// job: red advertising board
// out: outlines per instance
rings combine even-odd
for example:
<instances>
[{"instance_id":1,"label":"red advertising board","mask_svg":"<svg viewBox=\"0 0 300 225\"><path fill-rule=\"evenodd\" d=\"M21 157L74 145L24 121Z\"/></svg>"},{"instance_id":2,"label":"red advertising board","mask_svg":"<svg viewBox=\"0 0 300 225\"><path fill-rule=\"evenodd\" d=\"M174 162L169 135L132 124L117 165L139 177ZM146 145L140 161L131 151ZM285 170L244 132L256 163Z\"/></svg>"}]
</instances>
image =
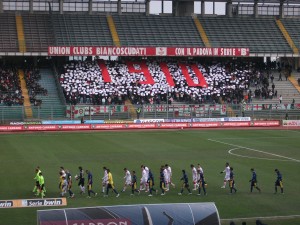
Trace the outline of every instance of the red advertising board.
<instances>
[{"instance_id":1,"label":"red advertising board","mask_svg":"<svg viewBox=\"0 0 300 225\"><path fill-rule=\"evenodd\" d=\"M274 126L278 126L280 125L280 121L254 121L253 124L253 126L258 127L267 127Z\"/></svg>"},{"instance_id":2,"label":"red advertising board","mask_svg":"<svg viewBox=\"0 0 300 225\"><path fill-rule=\"evenodd\" d=\"M193 122L195 123L191 123L191 127L194 128L203 128L207 127L205 128L216 127L221 127L221 122Z\"/></svg>"},{"instance_id":3,"label":"red advertising board","mask_svg":"<svg viewBox=\"0 0 300 225\"><path fill-rule=\"evenodd\" d=\"M249 56L249 48L220 48L192 47L120 47L94 46L48 46L48 55L51 56L187 56L191 57L196 56L203 56L236 57L240 56L244 57Z\"/></svg>"},{"instance_id":4,"label":"red advertising board","mask_svg":"<svg viewBox=\"0 0 300 225\"><path fill-rule=\"evenodd\" d=\"M109 124L85 124L51 125L22 125L0 126L0 132L23 131L61 131L84 130L110 130L133 129L171 129L194 128L210 128L243 127L273 127L280 126L280 121L255 121L251 122L249 121L243 122L239 121L239 122L182 122L167 122L145 123L139 123L141 124L133 123L127 123L119 124L121 123Z\"/></svg>"},{"instance_id":5,"label":"red advertising board","mask_svg":"<svg viewBox=\"0 0 300 225\"><path fill-rule=\"evenodd\" d=\"M223 122L223 125L221 126L226 127L248 127L250 126L250 122Z\"/></svg>"},{"instance_id":6,"label":"red advertising board","mask_svg":"<svg viewBox=\"0 0 300 225\"><path fill-rule=\"evenodd\" d=\"M0 131L5 131L3 132L8 131L22 131L23 129L23 125L13 126L14 125L10 126L0 126Z\"/></svg>"},{"instance_id":7,"label":"red advertising board","mask_svg":"<svg viewBox=\"0 0 300 225\"><path fill-rule=\"evenodd\" d=\"M71 124L73 125L62 125L58 128L60 129L63 130L89 130L91 129L91 125L88 124L84 125L85 124L81 125Z\"/></svg>"},{"instance_id":8,"label":"red advertising board","mask_svg":"<svg viewBox=\"0 0 300 225\"><path fill-rule=\"evenodd\" d=\"M59 126L57 125L30 125L26 126L25 124L24 129L24 130L37 131L53 131L58 130Z\"/></svg>"},{"instance_id":9,"label":"red advertising board","mask_svg":"<svg viewBox=\"0 0 300 225\"><path fill-rule=\"evenodd\" d=\"M96 125L92 125L92 129L101 130L110 129L108 130L115 129L124 129L126 125L127 124L94 124Z\"/></svg>"}]
</instances>

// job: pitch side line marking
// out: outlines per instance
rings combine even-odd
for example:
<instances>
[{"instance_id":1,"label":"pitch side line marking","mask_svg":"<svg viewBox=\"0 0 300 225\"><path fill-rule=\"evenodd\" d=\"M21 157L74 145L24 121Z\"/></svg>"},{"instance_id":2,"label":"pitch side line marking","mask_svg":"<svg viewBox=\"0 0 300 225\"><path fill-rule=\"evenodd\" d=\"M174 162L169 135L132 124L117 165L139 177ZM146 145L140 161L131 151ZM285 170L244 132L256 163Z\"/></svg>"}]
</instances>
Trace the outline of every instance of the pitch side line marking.
<instances>
[{"instance_id":1,"label":"pitch side line marking","mask_svg":"<svg viewBox=\"0 0 300 225\"><path fill-rule=\"evenodd\" d=\"M190 205L188 203L188 206L192 215L193 220L193 224L195 224L195 219L193 213L193 212Z\"/></svg>"},{"instance_id":2,"label":"pitch side line marking","mask_svg":"<svg viewBox=\"0 0 300 225\"><path fill-rule=\"evenodd\" d=\"M225 219L221 219L221 221L227 221L242 220L251 220L256 219L254 220L261 219L271 220L280 219L287 219L300 218L300 215L289 215L287 216L274 216L260 217L256 217L240 218Z\"/></svg>"},{"instance_id":3,"label":"pitch side line marking","mask_svg":"<svg viewBox=\"0 0 300 225\"><path fill-rule=\"evenodd\" d=\"M258 150L255 149L242 146L233 144L220 141L219 141L212 139L206 139L213 142L214 142L223 144L235 147L249 150L261 153L267 154L278 157L288 159L292 161L299 162L300 162L300 160L299 160L292 158L280 155L267 152Z\"/></svg>"},{"instance_id":4,"label":"pitch side line marking","mask_svg":"<svg viewBox=\"0 0 300 225\"><path fill-rule=\"evenodd\" d=\"M218 138L218 140L251 140L255 139L253 140L260 139L295 139L300 137L259 137L251 138L247 137L249 138Z\"/></svg>"},{"instance_id":5,"label":"pitch side line marking","mask_svg":"<svg viewBox=\"0 0 300 225\"><path fill-rule=\"evenodd\" d=\"M275 159L265 158L250 156L241 155L234 153L231 152L238 149L241 149L239 148L232 148L234 149L230 149L228 152L229 154L234 155L240 157L246 158L257 159L267 160L278 161L290 161L292 160L287 160Z\"/></svg>"},{"instance_id":6,"label":"pitch side line marking","mask_svg":"<svg viewBox=\"0 0 300 225\"><path fill-rule=\"evenodd\" d=\"M64 212L65 217L66 221L66 225L68 225L68 221L66 213L66 210L63 210Z\"/></svg>"}]
</instances>

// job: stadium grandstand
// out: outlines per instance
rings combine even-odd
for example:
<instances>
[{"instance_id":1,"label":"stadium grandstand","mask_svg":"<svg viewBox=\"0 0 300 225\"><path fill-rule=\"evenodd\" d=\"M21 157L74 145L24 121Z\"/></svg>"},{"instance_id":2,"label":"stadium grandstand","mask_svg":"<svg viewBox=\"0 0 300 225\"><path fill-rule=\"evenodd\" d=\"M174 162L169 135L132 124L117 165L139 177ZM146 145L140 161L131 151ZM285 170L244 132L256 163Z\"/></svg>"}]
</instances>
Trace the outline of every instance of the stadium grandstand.
<instances>
[{"instance_id":1,"label":"stadium grandstand","mask_svg":"<svg viewBox=\"0 0 300 225\"><path fill-rule=\"evenodd\" d=\"M136 109L141 108L143 118L172 118L210 117L243 115L259 118L284 118L288 116L299 120L300 102L300 62L299 58L300 38L300 3L296 0L207 0L195 1L185 0L163 1L150 0L140 1L60 0L0 0L0 90L0 123L7 123L11 121L37 121L49 119L71 119L85 116L91 119L135 119L137 115ZM221 4L223 12L217 12Z\"/></svg>"}]
</instances>

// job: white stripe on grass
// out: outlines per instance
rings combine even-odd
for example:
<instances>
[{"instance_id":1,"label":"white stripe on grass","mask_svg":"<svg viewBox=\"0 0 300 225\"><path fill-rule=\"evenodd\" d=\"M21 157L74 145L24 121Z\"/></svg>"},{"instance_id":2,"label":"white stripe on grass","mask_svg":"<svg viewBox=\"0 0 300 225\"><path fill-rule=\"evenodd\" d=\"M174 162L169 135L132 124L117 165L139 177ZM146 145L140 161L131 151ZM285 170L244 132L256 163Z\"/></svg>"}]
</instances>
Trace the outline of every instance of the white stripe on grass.
<instances>
[{"instance_id":1,"label":"white stripe on grass","mask_svg":"<svg viewBox=\"0 0 300 225\"><path fill-rule=\"evenodd\" d=\"M300 162L300 160L284 156L280 155L267 152L251 148L250 148L243 146L238 145L225 142L212 139L207 139L210 141L223 144L235 147L242 149L246 149L248 150L257 152L273 156L281 158L287 159L291 161L298 162Z\"/></svg>"},{"instance_id":2,"label":"white stripe on grass","mask_svg":"<svg viewBox=\"0 0 300 225\"><path fill-rule=\"evenodd\" d=\"M258 159L264 160L279 161L290 161L292 160L277 159L266 158L258 157L250 156L242 155L234 153L232 152L235 150L242 149L240 148L234 148L232 149L231 149L227 152L230 154L236 156L245 158Z\"/></svg>"}]
</instances>

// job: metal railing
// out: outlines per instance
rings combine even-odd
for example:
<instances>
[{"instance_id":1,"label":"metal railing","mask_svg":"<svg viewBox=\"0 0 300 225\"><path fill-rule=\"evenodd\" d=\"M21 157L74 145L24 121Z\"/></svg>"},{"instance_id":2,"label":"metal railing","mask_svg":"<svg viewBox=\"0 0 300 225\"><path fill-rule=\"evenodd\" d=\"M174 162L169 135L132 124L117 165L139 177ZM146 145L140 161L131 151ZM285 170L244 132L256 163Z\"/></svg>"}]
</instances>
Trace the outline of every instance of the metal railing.
<instances>
[{"instance_id":1,"label":"metal railing","mask_svg":"<svg viewBox=\"0 0 300 225\"><path fill-rule=\"evenodd\" d=\"M91 9L89 7L89 0L71 0L63 2L62 8L63 12L80 12L87 13L90 9L92 12L107 13L105 12L114 13L118 12L118 1L93 1ZM33 1L32 7L32 11L45 12L49 12L50 8L52 12L59 12L60 8L60 4L59 0L51 0L53 1L45 0L40 0L38 1ZM15 1L7 0L3 0L3 11L30 11L30 4L29 0L13 0ZM121 6L121 11L124 13L146 13L146 4L143 0L142 2L122 1Z\"/></svg>"},{"instance_id":2,"label":"metal railing","mask_svg":"<svg viewBox=\"0 0 300 225\"><path fill-rule=\"evenodd\" d=\"M279 16L280 8L279 10L280 6L279 5L269 4L262 4L258 5L258 15L265 16ZM236 15L253 15L254 13L254 5L252 4L234 4L233 7L233 14ZM299 17L300 15L300 6L298 5L284 5L284 15L290 17Z\"/></svg>"},{"instance_id":3,"label":"metal railing","mask_svg":"<svg viewBox=\"0 0 300 225\"><path fill-rule=\"evenodd\" d=\"M25 110L25 106L6 106L0 105L0 121L2 124L14 121L30 121L53 120L79 120L83 117L87 120L131 120L139 118L140 119L179 119L202 118L209 118L232 117L240 116L250 117L254 119L293 119L297 120L300 119L300 104L259 104L219 105L203 104L199 105L195 104L176 104L172 105L164 104L158 105L137 105L133 106L119 105L102 105L98 106L92 105L86 105L40 106L33 106L31 107L33 114L30 118L26 116ZM138 108L141 109L140 113L136 113Z\"/></svg>"}]
</instances>

